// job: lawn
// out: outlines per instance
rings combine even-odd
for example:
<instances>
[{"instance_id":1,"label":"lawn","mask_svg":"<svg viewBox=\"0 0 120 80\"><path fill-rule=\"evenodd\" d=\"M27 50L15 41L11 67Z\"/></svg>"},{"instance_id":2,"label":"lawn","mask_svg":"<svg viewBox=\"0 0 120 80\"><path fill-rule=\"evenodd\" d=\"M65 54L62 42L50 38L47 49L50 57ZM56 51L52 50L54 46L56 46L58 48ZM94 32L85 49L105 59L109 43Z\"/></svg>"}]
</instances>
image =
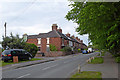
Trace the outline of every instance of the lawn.
<instances>
[{"instance_id":1,"label":"lawn","mask_svg":"<svg viewBox=\"0 0 120 80\"><path fill-rule=\"evenodd\" d=\"M102 80L102 76L101 72L91 71L84 71L80 73L76 72L78 73L75 74L71 76L70 80Z\"/></svg>"},{"instance_id":2,"label":"lawn","mask_svg":"<svg viewBox=\"0 0 120 80\"><path fill-rule=\"evenodd\" d=\"M13 63L11 59L10 61L6 62L2 61L1 60L0 67L12 64L17 64L17 63ZM21 61L17 62L19 63L31 61L41 60L43 59L37 58L33 58L30 60Z\"/></svg>"},{"instance_id":3,"label":"lawn","mask_svg":"<svg viewBox=\"0 0 120 80\"><path fill-rule=\"evenodd\" d=\"M91 60L92 61L87 63L91 64L102 64L104 61L103 57L95 57L95 58Z\"/></svg>"}]
</instances>

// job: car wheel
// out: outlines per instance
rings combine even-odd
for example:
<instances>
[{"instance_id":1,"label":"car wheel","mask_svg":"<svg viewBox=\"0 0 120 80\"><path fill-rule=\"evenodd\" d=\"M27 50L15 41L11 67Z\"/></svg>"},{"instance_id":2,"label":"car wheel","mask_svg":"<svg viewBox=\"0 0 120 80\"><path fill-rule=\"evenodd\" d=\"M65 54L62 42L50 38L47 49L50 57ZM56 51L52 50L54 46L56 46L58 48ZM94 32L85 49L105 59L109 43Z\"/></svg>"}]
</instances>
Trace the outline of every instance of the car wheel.
<instances>
[{"instance_id":1,"label":"car wheel","mask_svg":"<svg viewBox=\"0 0 120 80\"><path fill-rule=\"evenodd\" d=\"M28 60L31 60L33 58L29 57L28 56Z\"/></svg>"}]
</instances>

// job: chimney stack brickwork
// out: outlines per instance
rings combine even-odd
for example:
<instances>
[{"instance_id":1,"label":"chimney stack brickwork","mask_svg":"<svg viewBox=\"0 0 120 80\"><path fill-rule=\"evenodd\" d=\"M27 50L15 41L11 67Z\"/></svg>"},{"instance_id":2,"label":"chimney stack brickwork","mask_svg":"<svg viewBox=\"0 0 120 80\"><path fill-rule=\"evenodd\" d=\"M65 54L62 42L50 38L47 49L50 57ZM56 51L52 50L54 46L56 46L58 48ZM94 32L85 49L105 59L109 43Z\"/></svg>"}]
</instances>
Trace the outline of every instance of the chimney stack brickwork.
<instances>
[{"instance_id":1,"label":"chimney stack brickwork","mask_svg":"<svg viewBox=\"0 0 120 80\"><path fill-rule=\"evenodd\" d=\"M57 24L53 24L52 26L52 30L57 30L57 26L58 28Z\"/></svg>"},{"instance_id":2,"label":"chimney stack brickwork","mask_svg":"<svg viewBox=\"0 0 120 80\"><path fill-rule=\"evenodd\" d=\"M57 30L62 33L62 29L60 28Z\"/></svg>"}]
</instances>

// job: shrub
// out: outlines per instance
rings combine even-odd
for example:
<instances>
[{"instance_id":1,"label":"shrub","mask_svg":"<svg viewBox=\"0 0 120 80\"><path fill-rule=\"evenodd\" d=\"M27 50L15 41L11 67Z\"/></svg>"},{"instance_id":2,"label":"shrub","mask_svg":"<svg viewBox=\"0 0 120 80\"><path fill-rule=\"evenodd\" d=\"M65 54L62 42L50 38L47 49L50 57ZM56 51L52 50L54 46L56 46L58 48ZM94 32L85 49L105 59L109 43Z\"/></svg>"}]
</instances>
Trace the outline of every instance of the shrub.
<instances>
[{"instance_id":1,"label":"shrub","mask_svg":"<svg viewBox=\"0 0 120 80\"><path fill-rule=\"evenodd\" d=\"M120 52L119 54L113 54L114 57L119 57L120 56Z\"/></svg>"},{"instance_id":2,"label":"shrub","mask_svg":"<svg viewBox=\"0 0 120 80\"><path fill-rule=\"evenodd\" d=\"M35 56L38 50L37 46L34 44L26 43L25 42L24 47L25 50L33 55L33 58Z\"/></svg>"},{"instance_id":3,"label":"shrub","mask_svg":"<svg viewBox=\"0 0 120 80\"><path fill-rule=\"evenodd\" d=\"M81 52L81 49L78 49L78 52Z\"/></svg>"},{"instance_id":4,"label":"shrub","mask_svg":"<svg viewBox=\"0 0 120 80\"><path fill-rule=\"evenodd\" d=\"M74 47L73 50L74 53L77 53L78 52L78 48L76 47Z\"/></svg>"},{"instance_id":5,"label":"shrub","mask_svg":"<svg viewBox=\"0 0 120 80\"><path fill-rule=\"evenodd\" d=\"M73 50L69 47L64 47L63 50L65 52L71 52Z\"/></svg>"},{"instance_id":6,"label":"shrub","mask_svg":"<svg viewBox=\"0 0 120 80\"><path fill-rule=\"evenodd\" d=\"M120 57L116 57L115 60L117 63L120 63Z\"/></svg>"},{"instance_id":7,"label":"shrub","mask_svg":"<svg viewBox=\"0 0 120 80\"><path fill-rule=\"evenodd\" d=\"M50 51L57 51L57 49L55 45L50 44Z\"/></svg>"},{"instance_id":8,"label":"shrub","mask_svg":"<svg viewBox=\"0 0 120 80\"><path fill-rule=\"evenodd\" d=\"M65 47L62 49L60 50L62 51L67 55L72 53L72 49L69 47Z\"/></svg>"},{"instance_id":9,"label":"shrub","mask_svg":"<svg viewBox=\"0 0 120 80\"><path fill-rule=\"evenodd\" d=\"M5 49L2 49L2 53L4 50Z\"/></svg>"},{"instance_id":10,"label":"shrub","mask_svg":"<svg viewBox=\"0 0 120 80\"><path fill-rule=\"evenodd\" d=\"M59 50L62 51L64 51L64 49Z\"/></svg>"}]
</instances>

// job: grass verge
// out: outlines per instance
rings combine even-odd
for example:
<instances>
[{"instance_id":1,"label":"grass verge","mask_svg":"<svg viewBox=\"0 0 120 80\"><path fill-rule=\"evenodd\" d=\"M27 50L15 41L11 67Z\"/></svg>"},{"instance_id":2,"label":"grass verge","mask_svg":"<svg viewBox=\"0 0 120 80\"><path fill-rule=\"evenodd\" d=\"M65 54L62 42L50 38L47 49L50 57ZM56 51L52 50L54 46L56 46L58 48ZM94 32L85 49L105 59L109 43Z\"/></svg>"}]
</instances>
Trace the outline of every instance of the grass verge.
<instances>
[{"instance_id":1,"label":"grass verge","mask_svg":"<svg viewBox=\"0 0 120 80\"><path fill-rule=\"evenodd\" d=\"M92 61L87 63L91 64L102 64L104 61L103 57L95 57L95 58L91 60Z\"/></svg>"},{"instance_id":2,"label":"grass verge","mask_svg":"<svg viewBox=\"0 0 120 80\"><path fill-rule=\"evenodd\" d=\"M11 59L10 61L6 62L2 61L0 61L0 67L12 64L17 64L17 63L13 63ZM33 58L30 60L26 60L17 62L19 63L31 61L41 60L43 59L37 58Z\"/></svg>"},{"instance_id":3,"label":"grass verge","mask_svg":"<svg viewBox=\"0 0 120 80\"><path fill-rule=\"evenodd\" d=\"M105 52L103 52L102 51L101 56L104 56L105 54ZM100 56L100 55L101 54L97 55Z\"/></svg>"},{"instance_id":4,"label":"grass verge","mask_svg":"<svg viewBox=\"0 0 120 80\"><path fill-rule=\"evenodd\" d=\"M84 71L80 73L76 72L78 73L75 74L71 76L70 80L102 80L102 76L101 72L91 71Z\"/></svg>"}]
</instances>

